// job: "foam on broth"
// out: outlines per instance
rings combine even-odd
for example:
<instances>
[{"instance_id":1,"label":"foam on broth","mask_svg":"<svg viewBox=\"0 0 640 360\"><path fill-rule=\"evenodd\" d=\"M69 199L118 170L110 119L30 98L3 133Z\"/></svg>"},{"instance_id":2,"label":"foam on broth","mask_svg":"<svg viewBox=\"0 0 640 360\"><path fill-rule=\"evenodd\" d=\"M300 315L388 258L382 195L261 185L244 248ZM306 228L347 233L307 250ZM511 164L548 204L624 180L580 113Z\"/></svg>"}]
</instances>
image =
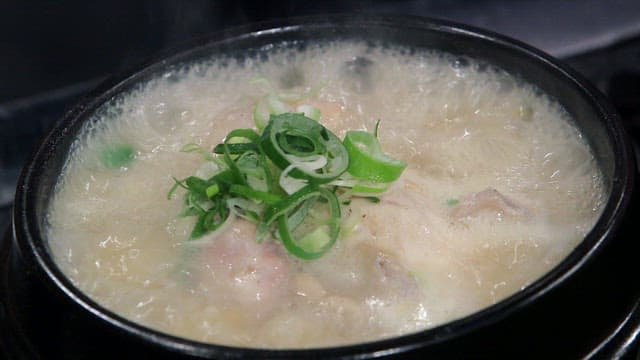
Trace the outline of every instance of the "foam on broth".
<instances>
[{"instance_id":1,"label":"foam on broth","mask_svg":"<svg viewBox=\"0 0 640 360\"><path fill-rule=\"evenodd\" d=\"M432 327L480 310L527 286L552 268L575 247L595 223L606 200L600 174L592 153L561 107L531 87L494 68L467 59L436 53L407 54L401 49L378 49L355 43L333 43L296 52L289 50L273 51L266 61L208 61L162 75L105 108L85 127L66 164L48 213L48 240L58 264L74 284L100 304L129 319L164 332L201 341L251 347L307 347L339 345L384 338ZM305 101L322 109L322 123L342 138L347 129L372 129L380 118L380 140L384 150L410 164L404 174L378 204L358 199L343 209L343 234L331 251L318 260L304 261L293 258L274 240L256 245L254 227L242 219L209 246L190 246L187 240L195 219L177 217L183 205L180 196L168 201L166 193L176 179L192 175L202 164L201 156L179 152L184 145L193 142L212 149L233 128L253 126L252 112L257 99L265 94L265 88L251 81L257 77L269 78L281 91L314 93ZM101 165L96 154L108 144L127 143L136 149L136 159L126 168L108 169Z\"/></svg>"}]
</instances>

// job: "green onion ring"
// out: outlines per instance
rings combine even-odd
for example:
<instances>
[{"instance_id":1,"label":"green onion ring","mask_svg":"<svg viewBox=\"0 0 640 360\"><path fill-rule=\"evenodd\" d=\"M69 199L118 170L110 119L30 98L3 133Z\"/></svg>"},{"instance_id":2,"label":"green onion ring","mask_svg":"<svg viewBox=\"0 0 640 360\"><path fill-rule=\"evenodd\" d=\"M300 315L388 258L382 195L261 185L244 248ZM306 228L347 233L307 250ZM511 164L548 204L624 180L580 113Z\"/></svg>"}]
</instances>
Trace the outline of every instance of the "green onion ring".
<instances>
[{"instance_id":1,"label":"green onion ring","mask_svg":"<svg viewBox=\"0 0 640 360\"><path fill-rule=\"evenodd\" d=\"M235 129L230 132L225 138L222 144L224 150L223 154L223 158L225 162L231 171L237 183L245 185L246 184L246 180L240 171L234 160L231 157L231 151L229 147L229 141L234 138L244 138L248 139L251 143L255 143L259 139L259 135L255 131L251 129Z\"/></svg>"},{"instance_id":2,"label":"green onion ring","mask_svg":"<svg viewBox=\"0 0 640 360\"><path fill-rule=\"evenodd\" d=\"M292 164L304 164L306 158L315 159L319 156L324 156L327 160L326 165L319 169L306 169L302 166L298 166L290 172L291 177L305 179L311 183L320 184L329 182L346 171L349 165L349 155L345 147L337 136L316 121L298 113L285 113L278 115L272 115L269 122L262 135L258 144L260 148L269 158L273 163L281 169L285 169Z\"/></svg>"},{"instance_id":3,"label":"green onion ring","mask_svg":"<svg viewBox=\"0 0 640 360\"><path fill-rule=\"evenodd\" d=\"M407 165L404 161L394 159L384 154L377 139L374 135L364 131L348 131L345 136L344 143L349 155L350 161L349 167L347 171L353 176L363 180L386 183L397 180Z\"/></svg>"},{"instance_id":4,"label":"green onion ring","mask_svg":"<svg viewBox=\"0 0 640 360\"><path fill-rule=\"evenodd\" d=\"M286 249L292 254L303 259L314 259L320 257L331 248L337 239L339 234L341 213L339 201L333 193L325 188L312 184L306 186L290 196L283 199L266 210L264 214L263 221L259 226L260 231L265 231L276 219L278 222L278 228L280 237ZM320 196L324 198L328 201L330 211L329 232L325 237L326 240L321 244L313 243L302 243L292 237L291 230L299 225L302 220L296 219L295 212L296 208L301 207L305 212L309 210L304 204L311 200L314 204ZM317 231L312 233L318 235Z\"/></svg>"},{"instance_id":5,"label":"green onion ring","mask_svg":"<svg viewBox=\"0 0 640 360\"><path fill-rule=\"evenodd\" d=\"M292 254L302 259L309 260L319 258L329 250L335 243L339 234L340 228L340 205L336 195L324 188L317 188L317 195L323 197L328 200L329 207L331 214L330 220L328 224L329 230L328 234L324 232L319 228L300 239L294 239L291 233L290 217L286 214L279 217L278 222L278 226L279 234L285 248ZM306 202L311 201L315 202L317 197L311 197L304 200Z\"/></svg>"}]
</instances>

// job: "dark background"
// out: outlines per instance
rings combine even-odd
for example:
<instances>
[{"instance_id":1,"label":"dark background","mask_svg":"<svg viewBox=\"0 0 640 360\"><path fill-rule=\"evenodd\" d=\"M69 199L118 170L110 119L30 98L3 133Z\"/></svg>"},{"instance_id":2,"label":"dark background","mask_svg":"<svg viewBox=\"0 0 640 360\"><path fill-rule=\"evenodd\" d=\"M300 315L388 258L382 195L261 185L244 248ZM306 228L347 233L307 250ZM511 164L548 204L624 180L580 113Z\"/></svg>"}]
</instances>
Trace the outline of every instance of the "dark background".
<instances>
[{"instance_id":1,"label":"dark background","mask_svg":"<svg viewBox=\"0 0 640 360\"><path fill-rule=\"evenodd\" d=\"M179 1L157 0L129 1L99 1L71 0L59 1L3 0L0 5L0 104L46 91L93 79L130 66L164 48L170 47L195 37L243 23L290 16L334 12L380 12L419 15L448 19L491 29L517 38L558 56L567 57L608 45L640 33L640 2L633 0L559 0L552 1L496 0L366 1L362 0L306 1L267 0L211 1L195 0Z\"/></svg>"}]
</instances>

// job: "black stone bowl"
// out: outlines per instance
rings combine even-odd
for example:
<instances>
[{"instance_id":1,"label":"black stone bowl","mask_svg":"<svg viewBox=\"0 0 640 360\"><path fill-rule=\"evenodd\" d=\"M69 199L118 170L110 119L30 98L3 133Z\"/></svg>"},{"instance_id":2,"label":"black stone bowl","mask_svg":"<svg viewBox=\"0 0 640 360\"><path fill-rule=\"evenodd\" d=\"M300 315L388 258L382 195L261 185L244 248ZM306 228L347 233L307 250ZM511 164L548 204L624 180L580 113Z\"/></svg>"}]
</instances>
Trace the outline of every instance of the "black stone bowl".
<instances>
[{"instance_id":1,"label":"black stone bowl","mask_svg":"<svg viewBox=\"0 0 640 360\"><path fill-rule=\"evenodd\" d=\"M19 277L31 277L29 289L23 290L34 305L25 312L69 314L55 320L65 324L63 328L79 341L67 344L68 357L95 357L135 356L160 358L185 356L231 358L262 358L327 357L364 358L384 356L426 355L468 357L491 355L531 356L552 345L555 355L563 355L576 339L566 332L567 324L583 321L588 329L595 315L572 310L609 289L590 285L608 283L591 266L614 244L626 241L616 234L631 202L635 168L630 144L616 113L600 93L574 72L551 57L526 45L493 33L447 22L413 17L335 15L322 17L302 18L235 29L203 40L186 48L163 55L160 60L148 63L136 70L109 80L82 101L56 124L24 169L18 185L13 216L14 257L10 262L14 269L8 283L25 285ZM399 45L418 50L435 49L493 64L533 84L563 105L590 145L604 174L608 201L601 217L583 241L558 265L531 285L494 305L455 321L420 332L379 341L331 348L278 350L241 348L201 343L168 335L134 323L102 307L84 294L67 279L54 262L44 232L46 211L55 185L71 145L83 124L99 107L139 84L186 63L209 57L258 57L275 49L292 47L303 48L308 44L337 39L353 39L379 44ZM56 351L56 345L49 344L47 351ZM46 325L47 315L40 319ZM32 314L30 322L37 323Z\"/></svg>"}]
</instances>

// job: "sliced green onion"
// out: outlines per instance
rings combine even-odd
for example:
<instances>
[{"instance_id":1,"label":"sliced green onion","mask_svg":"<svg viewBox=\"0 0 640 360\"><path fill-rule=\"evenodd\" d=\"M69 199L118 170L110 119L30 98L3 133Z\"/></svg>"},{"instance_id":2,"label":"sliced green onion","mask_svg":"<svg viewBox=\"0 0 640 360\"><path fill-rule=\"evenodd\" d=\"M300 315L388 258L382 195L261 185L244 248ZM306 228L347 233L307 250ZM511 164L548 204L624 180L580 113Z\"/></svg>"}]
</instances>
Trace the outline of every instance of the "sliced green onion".
<instances>
[{"instance_id":1,"label":"sliced green onion","mask_svg":"<svg viewBox=\"0 0 640 360\"><path fill-rule=\"evenodd\" d=\"M363 194L367 195L374 194L379 194L383 193L388 190L391 183L389 182L385 183L365 182L359 182L351 188L355 194Z\"/></svg>"},{"instance_id":2,"label":"sliced green onion","mask_svg":"<svg viewBox=\"0 0 640 360\"><path fill-rule=\"evenodd\" d=\"M199 205L197 208L192 206L187 205L184 208L178 215L178 217L182 217L199 216L205 212L205 210L203 210Z\"/></svg>"},{"instance_id":3,"label":"sliced green onion","mask_svg":"<svg viewBox=\"0 0 640 360\"><path fill-rule=\"evenodd\" d=\"M279 221L279 229L285 248L297 257L305 259L312 259L317 258L324 254L333 244L335 240L323 229L319 227L310 233L297 240L293 239L290 235L286 235L288 230L287 229L286 220L282 217Z\"/></svg>"},{"instance_id":4,"label":"sliced green onion","mask_svg":"<svg viewBox=\"0 0 640 360\"><path fill-rule=\"evenodd\" d=\"M224 161L231 171L235 179L235 182L238 183L245 184L246 181L240 170L235 162L231 157L231 154L229 146L229 142L237 138L249 140L252 143L258 140L259 136L254 130L250 129L235 129L230 132L226 137L222 144L224 149L223 156Z\"/></svg>"},{"instance_id":5,"label":"sliced green onion","mask_svg":"<svg viewBox=\"0 0 640 360\"><path fill-rule=\"evenodd\" d=\"M327 161L324 156L318 156L317 159L309 159L309 161L303 162L298 161L290 165L285 169L282 172L279 179L279 185L287 194L291 194L297 191L303 187L308 184L307 180L301 179L297 179L290 176L289 177L289 173L298 168L303 169L307 171L313 171L321 168L326 165Z\"/></svg>"},{"instance_id":6,"label":"sliced green onion","mask_svg":"<svg viewBox=\"0 0 640 360\"><path fill-rule=\"evenodd\" d=\"M178 178L172 177L173 181L174 179L174 184L170 189L167 195L167 199L169 199L170 200L175 192L178 188L179 187L181 187L185 189L189 189L188 188L184 183L185 182L177 179Z\"/></svg>"},{"instance_id":7,"label":"sliced green onion","mask_svg":"<svg viewBox=\"0 0 640 360\"><path fill-rule=\"evenodd\" d=\"M239 170L243 173L246 177L265 178L264 168L260 165L261 157L255 152L251 151L247 151L237 157L235 161Z\"/></svg>"},{"instance_id":8,"label":"sliced green onion","mask_svg":"<svg viewBox=\"0 0 640 360\"><path fill-rule=\"evenodd\" d=\"M209 203L204 202L201 196L190 191L185 198L185 204L186 208L183 214L192 214L198 216L203 214L207 211L204 207L209 208ZM191 216L189 215L182 215L185 216Z\"/></svg>"},{"instance_id":9,"label":"sliced green onion","mask_svg":"<svg viewBox=\"0 0 640 360\"><path fill-rule=\"evenodd\" d=\"M269 192L271 188L270 181L271 180L267 164L263 164L267 159L261 154L254 151L248 151L239 155L238 155L235 161L237 169L245 180L246 185L257 190L262 191Z\"/></svg>"},{"instance_id":10,"label":"sliced green onion","mask_svg":"<svg viewBox=\"0 0 640 360\"><path fill-rule=\"evenodd\" d=\"M262 212L263 206L252 201L247 199L241 198L231 198L227 200L227 204L231 212L238 216L246 219L254 223L260 223L260 213Z\"/></svg>"},{"instance_id":11,"label":"sliced green onion","mask_svg":"<svg viewBox=\"0 0 640 360\"><path fill-rule=\"evenodd\" d=\"M190 176L184 180L185 185L187 186L191 193L195 194L201 197L207 198L206 190L211 184L207 181L203 179L194 176Z\"/></svg>"},{"instance_id":12,"label":"sliced green onion","mask_svg":"<svg viewBox=\"0 0 640 360\"><path fill-rule=\"evenodd\" d=\"M407 165L404 161L394 159L384 154L376 137L370 133L363 131L348 131L345 136L344 143L349 155L350 163L348 171L351 175L364 180L376 182L391 182L397 180Z\"/></svg>"},{"instance_id":13,"label":"sliced green onion","mask_svg":"<svg viewBox=\"0 0 640 360\"><path fill-rule=\"evenodd\" d=\"M190 235L190 239L196 239L201 237L208 232L214 231L224 224L230 215L230 211L225 201L219 199L215 202L213 207L202 214L200 214Z\"/></svg>"},{"instance_id":14,"label":"sliced green onion","mask_svg":"<svg viewBox=\"0 0 640 360\"><path fill-rule=\"evenodd\" d=\"M233 172L229 169L225 169L227 170L222 171L214 176L207 181L211 183L215 182L221 187L221 191L224 192L228 191L229 186L231 186L234 182L235 176L234 178Z\"/></svg>"},{"instance_id":15,"label":"sliced green onion","mask_svg":"<svg viewBox=\"0 0 640 360\"><path fill-rule=\"evenodd\" d=\"M392 182L383 183L361 180L352 176L351 174L345 173L335 180L329 183L328 185L350 188L351 190L349 194L349 197L353 195L361 196L369 196L373 194L381 194L387 191L392 183Z\"/></svg>"},{"instance_id":16,"label":"sliced green onion","mask_svg":"<svg viewBox=\"0 0 640 360\"><path fill-rule=\"evenodd\" d=\"M240 217L258 224L256 235L259 244L269 235L281 240L285 248L293 255L303 259L314 259L323 255L334 245L340 232L341 204L350 204L353 196L359 196L373 202L380 202L378 195L387 190L393 180L397 179L406 166L404 162L391 158L383 153L377 138L379 126L378 120L373 134L360 131L349 131L343 142L319 123L320 109L307 105L299 105L296 113L290 113L284 98L275 95L272 88L270 94L260 99L254 112L257 129L264 129L261 134L252 129L237 129L229 132L222 143L215 146L212 154L197 144L186 144L181 151L201 153L208 161L196 171L196 175L181 180L177 179L167 195L170 199L179 187L186 189L185 204L179 216L193 216L197 218L189 238L191 245L208 244L236 218Z\"/></svg>"},{"instance_id":17,"label":"sliced green onion","mask_svg":"<svg viewBox=\"0 0 640 360\"><path fill-rule=\"evenodd\" d=\"M304 196L302 200L298 201L297 205L302 201L309 201L317 196L324 198L328 201L330 213L330 218L327 224L328 232L321 225L299 239L295 239L291 232L291 227L289 215L285 213L278 218L278 228L280 237L286 249L292 254L300 258L308 260L319 258L333 246L337 239L340 229L340 205L336 196L331 192L323 188L316 188L308 193L314 193L314 197ZM303 192L306 188L299 191ZM306 216L305 220L309 219Z\"/></svg>"},{"instance_id":18,"label":"sliced green onion","mask_svg":"<svg viewBox=\"0 0 640 360\"><path fill-rule=\"evenodd\" d=\"M289 214L288 220L289 222L289 227L292 231L299 227L302 223L307 217L311 210L315 205L319 197L315 196L316 197L311 197L305 200L302 204L297 207L293 213Z\"/></svg>"},{"instance_id":19,"label":"sliced green onion","mask_svg":"<svg viewBox=\"0 0 640 360\"><path fill-rule=\"evenodd\" d=\"M189 143L182 147L180 151L182 152L189 153L198 153L202 155L205 160L209 161L213 161L214 159L209 152L201 146L197 144L193 143Z\"/></svg>"},{"instance_id":20,"label":"sliced green onion","mask_svg":"<svg viewBox=\"0 0 640 360\"><path fill-rule=\"evenodd\" d=\"M230 143L234 139L244 139L250 143L254 143L261 137L255 130L247 128L240 128L231 131L226 137L225 142ZM244 142L238 142L239 145Z\"/></svg>"},{"instance_id":21,"label":"sliced green onion","mask_svg":"<svg viewBox=\"0 0 640 360\"><path fill-rule=\"evenodd\" d=\"M242 154L248 151L255 151L257 148L255 144L251 143L238 143L234 144L226 144L229 151L229 154L234 155ZM225 150L224 144L219 144L214 147L213 152L217 154L223 154Z\"/></svg>"},{"instance_id":22,"label":"sliced green onion","mask_svg":"<svg viewBox=\"0 0 640 360\"><path fill-rule=\"evenodd\" d=\"M269 226L279 217L294 209L297 206L307 199L318 196L320 188L316 185L312 184L306 186L293 194L281 200L277 203L267 208L264 213L263 220L263 226Z\"/></svg>"},{"instance_id":23,"label":"sliced green onion","mask_svg":"<svg viewBox=\"0 0 640 360\"><path fill-rule=\"evenodd\" d=\"M199 152L203 150L203 148L199 145L194 143L190 143L185 145L179 150L182 152L188 153L193 152Z\"/></svg>"},{"instance_id":24,"label":"sliced green onion","mask_svg":"<svg viewBox=\"0 0 640 360\"><path fill-rule=\"evenodd\" d=\"M219 193L220 189L219 185L216 182L215 184L208 186L205 191L206 195L208 198L212 198L213 197Z\"/></svg>"},{"instance_id":25,"label":"sliced green onion","mask_svg":"<svg viewBox=\"0 0 640 360\"><path fill-rule=\"evenodd\" d=\"M236 184L230 185L229 192L232 194L239 195L245 197L249 199L255 200L263 202L267 204L275 204L282 200L282 197L278 195L272 193L261 191L256 190L248 186Z\"/></svg>"},{"instance_id":26,"label":"sliced green onion","mask_svg":"<svg viewBox=\"0 0 640 360\"><path fill-rule=\"evenodd\" d=\"M338 137L316 121L301 114L293 113L286 113L272 116L259 141L259 147L278 168L284 169L295 163L296 167L290 171L291 177L306 179L313 183L326 183L336 178L344 172L349 167L349 153ZM319 169L309 170L301 166L307 159L314 160L319 156L324 156L327 161L326 165Z\"/></svg>"},{"instance_id":27,"label":"sliced green onion","mask_svg":"<svg viewBox=\"0 0 640 360\"><path fill-rule=\"evenodd\" d=\"M205 246L210 244L216 239L218 235L224 233L233 222L236 218L234 213L230 212L226 219L221 223L214 229L209 230L197 237L190 237L188 241L185 245L194 246Z\"/></svg>"}]
</instances>

